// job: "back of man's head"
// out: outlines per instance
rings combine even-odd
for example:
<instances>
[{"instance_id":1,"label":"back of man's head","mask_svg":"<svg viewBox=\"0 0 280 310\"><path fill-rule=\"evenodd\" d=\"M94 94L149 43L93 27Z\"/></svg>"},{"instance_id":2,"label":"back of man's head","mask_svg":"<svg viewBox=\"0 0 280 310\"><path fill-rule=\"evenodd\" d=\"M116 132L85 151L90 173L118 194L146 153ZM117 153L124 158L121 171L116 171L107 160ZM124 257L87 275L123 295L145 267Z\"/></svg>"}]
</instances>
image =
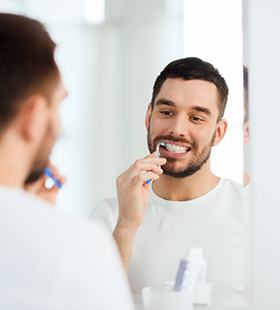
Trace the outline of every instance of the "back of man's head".
<instances>
[{"instance_id":1,"label":"back of man's head","mask_svg":"<svg viewBox=\"0 0 280 310\"><path fill-rule=\"evenodd\" d=\"M223 117L227 101L228 93L228 87L225 80L221 75L217 69L211 64L199 58L195 57L188 57L173 61L166 66L159 75L156 80L153 89L151 104L152 108L153 108L156 97L160 91L161 88L166 79L171 78L179 78L185 80L195 80L195 79L207 81L213 83L217 88L220 100L219 111L219 120Z\"/></svg>"},{"instance_id":2,"label":"back of man's head","mask_svg":"<svg viewBox=\"0 0 280 310\"><path fill-rule=\"evenodd\" d=\"M42 24L37 21L24 16L2 13L0 13L0 134L9 124L15 117L20 110L22 102L33 93L37 93L48 98L49 91L52 84L58 75L58 69L54 59L55 44L51 39Z\"/></svg>"}]
</instances>

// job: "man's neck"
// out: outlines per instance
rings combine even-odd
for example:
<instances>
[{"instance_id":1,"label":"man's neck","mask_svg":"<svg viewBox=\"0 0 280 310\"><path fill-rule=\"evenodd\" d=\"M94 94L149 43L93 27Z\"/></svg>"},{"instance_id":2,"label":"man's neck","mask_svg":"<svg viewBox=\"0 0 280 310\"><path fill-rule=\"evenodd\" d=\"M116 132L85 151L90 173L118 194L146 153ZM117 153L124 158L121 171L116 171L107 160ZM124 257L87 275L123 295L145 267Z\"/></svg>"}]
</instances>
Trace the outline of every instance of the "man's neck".
<instances>
[{"instance_id":1,"label":"man's neck","mask_svg":"<svg viewBox=\"0 0 280 310\"><path fill-rule=\"evenodd\" d=\"M1 141L0 146L0 185L4 186L20 188L23 188L23 184L25 179L26 171L28 171L27 165L25 165L26 161L23 155L24 155L20 146L17 148L17 144L12 142L12 141Z\"/></svg>"},{"instance_id":2,"label":"man's neck","mask_svg":"<svg viewBox=\"0 0 280 310\"><path fill-rule=\"evenodd\" d=\"M209 160L201 169L191 176L183 178L176 178L164 175L161 176L158 180L153 183L153 189L156 194L160 197L167 200L174 201L186 201L201 197L202 196L212 190L219 182L220 178L216 176L211 172L210 167Z\"/></svg>"}]
</instances>

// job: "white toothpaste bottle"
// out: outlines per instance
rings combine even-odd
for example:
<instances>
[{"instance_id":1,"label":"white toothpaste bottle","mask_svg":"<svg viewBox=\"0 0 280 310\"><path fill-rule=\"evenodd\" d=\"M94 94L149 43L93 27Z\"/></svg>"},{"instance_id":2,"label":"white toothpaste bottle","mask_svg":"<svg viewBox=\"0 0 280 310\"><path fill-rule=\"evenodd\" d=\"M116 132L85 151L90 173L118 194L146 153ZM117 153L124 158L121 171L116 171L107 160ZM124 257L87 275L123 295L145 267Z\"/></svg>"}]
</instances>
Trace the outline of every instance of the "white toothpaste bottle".
<instances>
[{"instance_id":1,"label":"white toothpaste bottle","mask_svg":"<svg viewBox=\"0 0 280 310\"><path fill-rule=\"evenodd\" d=\"M207 262L203 255L203 249L196 247L198 248L191 248L188 255L188 272L189 270L188 277L189 281L187 281L187 286L189 286L190 290L194 292L194 302L197 304L204 304L209 305L211 304L212 288L212 284L207 282L206 278L207 270Z\"/></svg>"},{"instance_id":2,"label":"white toothpaste bottle","mask_svg":"<svg viewBox=\"0 0 280 310\"><path fill-rule=\"evenodd\" d=\"M189 252L188 258L189 264L190 282L193 282L194 285L197 285L206 283L207 263L206 259L203 256L203 252L202 248L191 248Z\"/></svg>"}]
</instances>

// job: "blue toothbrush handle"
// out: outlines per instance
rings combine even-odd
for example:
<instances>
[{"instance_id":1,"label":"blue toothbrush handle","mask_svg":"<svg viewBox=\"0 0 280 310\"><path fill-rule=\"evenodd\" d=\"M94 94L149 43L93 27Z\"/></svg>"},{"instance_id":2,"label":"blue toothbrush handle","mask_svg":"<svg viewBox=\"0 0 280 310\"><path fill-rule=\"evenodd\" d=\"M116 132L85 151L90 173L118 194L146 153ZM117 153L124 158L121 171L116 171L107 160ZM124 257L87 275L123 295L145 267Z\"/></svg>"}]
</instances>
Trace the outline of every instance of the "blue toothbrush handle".
<instances>
[{"instance_id":1,"label":"blue toothbrush handle","mask_svg":"<svg viewBox=\"0 0 280 310\"><path fill-rule=\"evenodd\" d=\"M156 148L157 159L158 158L160 158L159 148L161 144L158 144ZM152 179L148 179L146 182L147 185L151 185L152 181Z\"/></svg>"},{"instance_id":2,"label":"blue toothbrush handle","mask_svg":"<svg viewBox=\"0 0 280 310\"><path fill-rule=\"evenodd\" d=\"M148 179L146 182L147 185L151 185L152 181L152 179Z\"/></svg>"},{"instance_id":3,"label":"blue toothbrush handle","mask_svg":"<svg viewBox=\"0 0 280 310\"><path fill-rule=\"evenodd\" d=\"M52 179L56 186L60 189L62 188L62 184L61 183L58 179L54 177L50 169L46 167L44 170L44 172L45 176L46 176Z\"/></svg>"}]
</instances>

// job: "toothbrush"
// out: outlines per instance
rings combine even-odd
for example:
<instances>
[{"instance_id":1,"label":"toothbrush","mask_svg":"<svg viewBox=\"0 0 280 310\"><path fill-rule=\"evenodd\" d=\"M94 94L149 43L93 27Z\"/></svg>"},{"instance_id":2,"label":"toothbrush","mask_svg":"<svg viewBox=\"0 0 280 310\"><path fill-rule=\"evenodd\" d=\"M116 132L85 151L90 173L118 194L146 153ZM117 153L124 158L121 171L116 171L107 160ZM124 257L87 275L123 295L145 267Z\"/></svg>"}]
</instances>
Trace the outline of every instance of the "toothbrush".
<instances>
[{"instance_id":1,"label":"toothbrush","mask_svg":"<svg viewBox=\"0 0 280 310\"><path fill-rule=\"evenodd\" d=\"M161 142L157 144L156 150L156 154L157 158L160 158L160 154L159 150L160 146L164 146L163 147L165 146L165 142ZM146 182L147 185L150 185L152 183L152 179L148 179Z\"/></svg>"},{"instance_id":2,"label":"toothbrush","mask_svg":"<svg viewBox=\"0 0 280 310\"><path fill-rule=\"evenodd\" d=\"M54 176L49 168L45 167L47 168L44 168L44 175L50 178L54 182L56 186L60 189L62 188L62 183L55 177Z\"/></svg>"}]
</instances>

